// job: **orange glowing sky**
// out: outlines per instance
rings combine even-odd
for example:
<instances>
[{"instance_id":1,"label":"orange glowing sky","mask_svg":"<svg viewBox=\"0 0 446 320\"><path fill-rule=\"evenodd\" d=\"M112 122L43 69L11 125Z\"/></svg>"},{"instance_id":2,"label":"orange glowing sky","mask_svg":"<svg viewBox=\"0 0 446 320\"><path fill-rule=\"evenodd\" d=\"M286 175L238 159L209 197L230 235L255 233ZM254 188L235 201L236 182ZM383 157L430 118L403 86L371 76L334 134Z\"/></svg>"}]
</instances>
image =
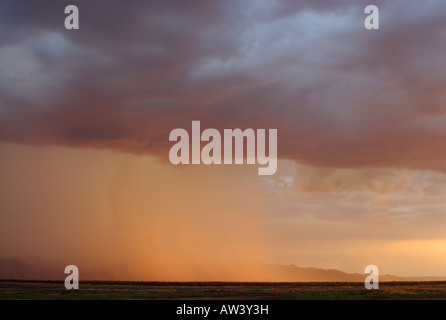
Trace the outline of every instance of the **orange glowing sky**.
<instances>
[{"instance_id":1,"label":"orange glowing sky","mask_svg":"<svg viewBox=\"0 0 446 320\"><path fill-rule=\"evenodd\" d=\"M211 1L198 0L185 3L165 1L107 1L107 6L99 2L77 0L81 15L81 30L69 31L62 28L64 1L3 1L0 5L0 257L14 257L55 268L74 263L95 278L135 280L218 280L271 279L259 267L221 268L251 262L319 267L361 273L368 264L378 265L382 274L430 276L446 275L446 58L446 2L438 0L420 1L376 1L381 13L381 30L367 31L363 26L365 1ZM258 176L256 166L241 165L199 166L173 166L169 161L169 132L175 128L190 129L192 119L201 121L202 128L278 128L278 172L273 176Z\"/></svg>"}]
</instances>

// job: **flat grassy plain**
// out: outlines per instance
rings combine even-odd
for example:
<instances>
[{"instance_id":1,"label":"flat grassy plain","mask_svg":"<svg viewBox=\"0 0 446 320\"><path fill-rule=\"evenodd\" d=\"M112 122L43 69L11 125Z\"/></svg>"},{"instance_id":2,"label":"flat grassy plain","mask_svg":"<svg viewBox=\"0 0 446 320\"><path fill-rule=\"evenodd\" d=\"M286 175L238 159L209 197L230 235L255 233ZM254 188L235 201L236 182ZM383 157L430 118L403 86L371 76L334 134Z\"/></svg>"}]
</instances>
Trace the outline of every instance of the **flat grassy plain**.
<instances>
[{"instance_id":1,"label":"flat grassy plain","mask_svg":"<svg viewBox=\"0 0 446 320\"><path fill-rule=\"evenodd\" d=\"M24 281L0 280L0 300L32 299L45 300L110 300L133 299L166 300L180 299L233 300L324 300L364 300L377 299L381 300L396 299L446 299L446 281L436 282L388 282L380 283L380 290L366 290L363 283L332 282L290 283L264 283L204 282L86 282L80 282L80 290L66 290L63 281Z\"/></svg>"}]
</instances>

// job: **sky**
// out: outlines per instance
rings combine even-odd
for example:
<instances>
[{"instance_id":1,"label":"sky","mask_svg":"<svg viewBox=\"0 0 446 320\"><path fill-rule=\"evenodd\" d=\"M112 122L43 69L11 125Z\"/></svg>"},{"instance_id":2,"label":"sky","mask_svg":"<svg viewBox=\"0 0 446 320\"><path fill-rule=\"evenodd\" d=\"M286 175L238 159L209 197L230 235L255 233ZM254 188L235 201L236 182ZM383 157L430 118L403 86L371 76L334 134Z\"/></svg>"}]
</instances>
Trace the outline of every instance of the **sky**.
<instances>
[{"instance_id":1,"label":"sky","mask_svg":"<svg viewBox=\"0 0 446 320\"><path fill-rule=\"evenodd\" d=\"M446 276L446 4L443 0L301 1L250 0L246 1L110 1L3 0L0 6L0 257L11 257L63 266L70 264L117 279L158 280L196 280L215 276L212 265L256 262L328 268L360 273L372 263L384 273L406 276ZM260 176L252 165L174 165L169 162L169 133L176 128L190 130L192 120L201 121L202 128L278 129L278 167L275 176ZM366 30L364 8L373 2L380 9L380 30ZM80 14L80 30L66 30L64 7L77 4ZM227 277L243 279L244 274L259 270L241 270Z\"/></svg>"}]
</instances>

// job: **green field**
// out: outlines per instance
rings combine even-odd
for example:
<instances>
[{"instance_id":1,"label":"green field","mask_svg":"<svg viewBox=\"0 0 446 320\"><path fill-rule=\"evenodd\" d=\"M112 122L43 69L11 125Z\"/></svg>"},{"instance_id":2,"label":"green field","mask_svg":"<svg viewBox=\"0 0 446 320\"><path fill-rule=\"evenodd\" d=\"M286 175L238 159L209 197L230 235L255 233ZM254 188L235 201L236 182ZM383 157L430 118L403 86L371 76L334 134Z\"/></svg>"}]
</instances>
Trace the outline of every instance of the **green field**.
<instances>
[{"instance_id":1,"label":"green field","mask_svg":"<svg viewBox=\"0 0 446 320\"><path fill-rule=\"evenodd\" d=\"M80 282L80 290L66 290L62 282L18 281L0 280L0 299L85 299L156 299L231 299L235 300L254 299L304 300L313 299L331 300L336 299L352 299L356 300L373 299L446 299L446 282L394 282L380 283L380 290L366 290L362 283L344 283L340 282L320 283L240 283L218 282L102 282Z\"/></svg>"}]
</instances>

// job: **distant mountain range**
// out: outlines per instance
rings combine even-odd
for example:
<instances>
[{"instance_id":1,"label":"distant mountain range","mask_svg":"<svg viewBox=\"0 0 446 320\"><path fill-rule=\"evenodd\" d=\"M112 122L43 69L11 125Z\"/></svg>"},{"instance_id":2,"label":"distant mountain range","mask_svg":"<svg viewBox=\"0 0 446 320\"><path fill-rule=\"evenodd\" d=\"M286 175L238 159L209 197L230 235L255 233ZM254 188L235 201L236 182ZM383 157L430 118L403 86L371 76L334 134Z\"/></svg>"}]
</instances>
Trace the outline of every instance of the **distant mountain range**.
<instances>
[{"instance_id":1,"label":"distant mountain range","mask_svg":"<svg viewBox=\"0 0 446 320\"><path fill-rule=\"evenodd\" d=\"M352 273L347 273L333 269L322 269L307 267L300 267L292 265L264 264L260 263L246 263L242 264L221 266L214 265L212 268L207 268L209 275L204 274L204 281L238 281L261 282L364 282L366 274ZM63 280L66 276L62 270L58 271L43 267L34 265L19 259L12 259L0 258L0 279L19 280ZM401 277L390 275L380 275L380 282L391 281L446 281L446 277ZM83 273L81 280L117 280L109 278L105 274ZM242 279L237 276L230 276L234 274L243 274ZM250 270L257 270L256 273L250 273ZM131 280L129 279L120 279L123 280Z\"/></svg>"},{"instance_id":2,"label":"distant mountain range","mask_svg":"<svg viewBox=\"0 0 446 320\"><path fill-rule=\"evenodd\" d=\"M266 269L269 270L270 278L266 281L289 282L363 282L367 276L366 274L352 273L346 273L342 271L334 269L324 269L309 267L300 267L293 265L279 265L266 265ZM379 275L379 279L381 282L392 281L446 281L446 277L403 277L391 275Z\"/></svg>"},{"instance_id":3,"label":"distant mountain range","mask_svg":"<svg viewBox=\"0 0 446 320\"><path fill-rule=\"evenodd\" d=\"M324 269L309 267L301 267L293 265L265 264L261 263L245 263L234 266L216 267L211 271L221 275L230 281L269 282L363 282L367 276L366 274L352 273L348 273L334 269ZM391 275L380 275L378 279L382 282L391 281L446 281L446 277L403 277ZM243 280L229 276L234 269L240 270L244 273ZM257 272L250 274L249 270L256 270Z\"/></svg>"}]
</instances>

